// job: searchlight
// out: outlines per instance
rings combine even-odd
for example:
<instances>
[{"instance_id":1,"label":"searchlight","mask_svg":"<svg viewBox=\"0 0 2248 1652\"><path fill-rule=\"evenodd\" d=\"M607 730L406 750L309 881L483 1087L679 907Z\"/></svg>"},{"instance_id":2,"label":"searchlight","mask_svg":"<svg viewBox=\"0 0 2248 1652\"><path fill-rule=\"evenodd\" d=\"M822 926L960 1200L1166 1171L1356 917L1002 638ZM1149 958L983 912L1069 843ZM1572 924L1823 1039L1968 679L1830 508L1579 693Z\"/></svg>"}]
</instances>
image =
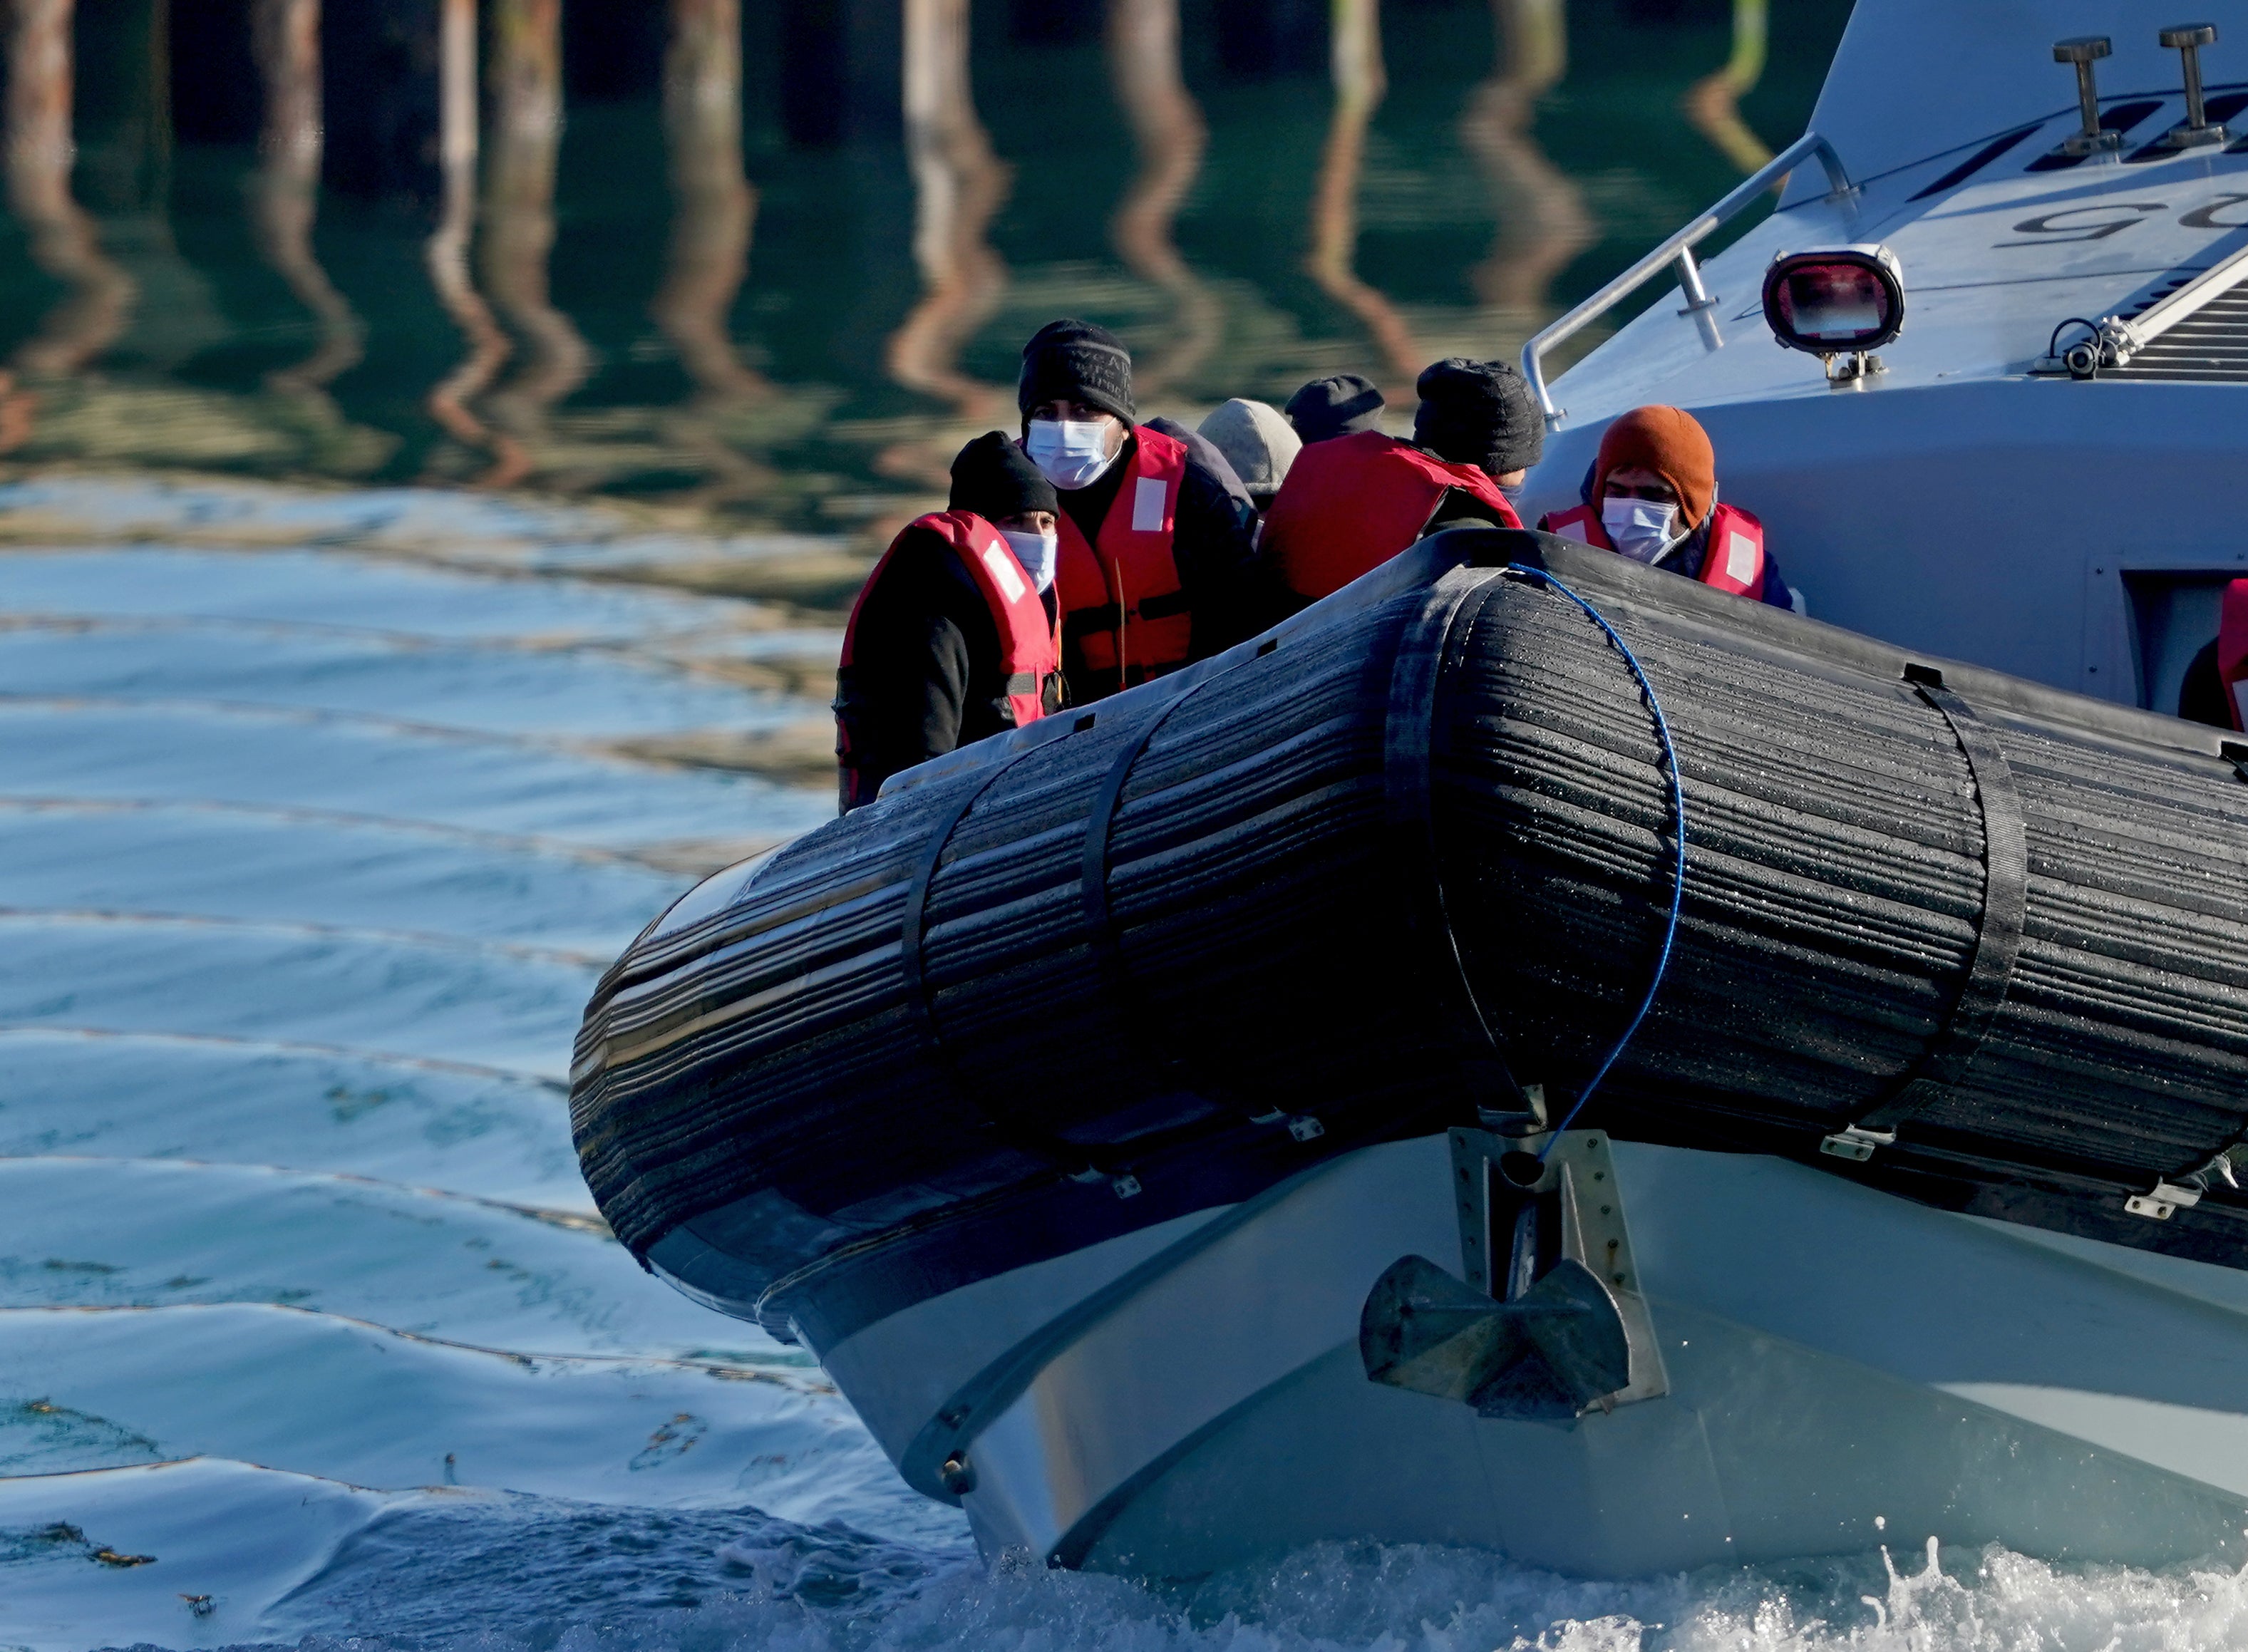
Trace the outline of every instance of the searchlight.
<instances>
[{"instance_id":1,"label":"searchlight","mask_svg":"<svg viewBox=\"0 0 2248 1652\"><path fill-rule=\"evenodd\" d=\"M1763 282L1763 312L1779 345L1819 356L1832 384L1856 383L1884 368L1874 351L1895 339L1902 331L1905 308L1901 265L1893 252L1881 244L1854 244L1775 255Z\"/></svg>"}]
</instances>

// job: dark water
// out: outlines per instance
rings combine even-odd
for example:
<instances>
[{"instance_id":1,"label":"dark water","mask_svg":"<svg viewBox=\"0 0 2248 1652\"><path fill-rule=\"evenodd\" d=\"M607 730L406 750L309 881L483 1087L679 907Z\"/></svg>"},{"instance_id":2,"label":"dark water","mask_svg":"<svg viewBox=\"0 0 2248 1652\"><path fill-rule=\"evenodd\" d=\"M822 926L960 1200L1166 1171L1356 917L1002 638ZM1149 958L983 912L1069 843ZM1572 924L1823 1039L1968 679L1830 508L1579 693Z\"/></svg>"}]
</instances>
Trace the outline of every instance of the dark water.
<instances>
[{"instance_id":1,"label":"dark water","mask_svg":"<svg viewBox=\"0 0 2248 1652\"><path fill-rule=\"evenodd\" d=\"M1445 353L1512 353L1524 338L1800 131L1848 8L1838 0L26 0L11 34L7 204L0 240L0 463L512 488L685 506L712 524L845 532L880 524L930 489L966 435L1010 420L1016 349L1040 322L1071 312L1114 325L1138 351L1143 408L1189 414L1235 393L1278 399L1312 374L1352 367L1408 397L1413 368Z\"/></svg>"}]
</instances>

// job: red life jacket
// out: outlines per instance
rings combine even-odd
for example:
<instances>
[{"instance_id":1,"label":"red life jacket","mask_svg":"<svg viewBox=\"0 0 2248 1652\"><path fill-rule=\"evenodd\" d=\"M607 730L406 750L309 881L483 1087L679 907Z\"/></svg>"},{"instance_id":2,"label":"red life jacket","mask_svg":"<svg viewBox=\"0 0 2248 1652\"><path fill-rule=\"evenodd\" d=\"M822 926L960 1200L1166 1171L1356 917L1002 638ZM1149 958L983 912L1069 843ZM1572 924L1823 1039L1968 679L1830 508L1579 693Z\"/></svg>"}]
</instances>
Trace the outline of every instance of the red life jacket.
<instances>
[{"instance_id":1,"label":"red life jacket","mask_svg":"<svg viewBox=\"0 0 2248 1652\"><path fill-rule=\"evenodd\" d=\"M1519 527L1520 522L1493 480L1478 467L1446 461L1378 431L1366 431L1308 444L1298 454L1264 521L1260 550L1291 591L1310 600L1328 595L1406 549L1418 538L1448 489L1459 488L1490 507L1503 526Z\"/></svg>"},{"instance_id":2,"label":"red life jacket","mask_svg":"<svg viewBox=\"0 0 2248 1652\"><path fill-rule=\"evenodd\" d=\"M957 511L924 515L899 531L854 600L839 660L839 677L846 681L855 664L856 633L866 602L911 536L933 533L958 559L988 606L999 641L998 672L1004 676L1007 704L1017 728L1035 721L1060 705L1060 655L1058 634L1041 597L1004 537L990 523L971 512ZM840 690L835 706L841 799L845 811L871 800L875 787L860 787L852 744L851 711Z\"/></svg>"},{"instance_id":3,"label":"red life jacket","mask_svg":"<svg viewBox=\"0 0 2248 1652\"><path fill-rule=\"evenodd\" d=\"M1101 524L1096 544L1089 544L1066 511L1059 513L1056 592L1060 607L1062 647L1073 703L1092 701L1187 665L1191 655L1192 620L1173 554L1176 507L1188 455L1183 442L1141 425L1129 469Z\"/></svg>"},{"instance_id":4,"label":"red life jacket","mask_svg":"<svg viewBox=\"0 0 2248 1652\"><path fill-rule=\"evenodd\" d=\"M2248 579L2235 579L2228 585L2223 595L2217 658L2218 674L2224 686L2233 729L2248 730Z\"/></svg>"},{"instance_id":5,"label":"red life jacket","mask_svg":"<svg viewBox=\"0 0 2248 1652\"><path fill-rule=\"evenodd\" d=\"M1744 510L1720 503L1711 513L1699 579L1702 582L1733 594L1760 598L1765 581L1765 533L1759 519ZM1580 506L1549 515L1541 520L1540 530L1600 549L1614 551L1599 516L1590 506Z\"/></svg>"}]
</instances>

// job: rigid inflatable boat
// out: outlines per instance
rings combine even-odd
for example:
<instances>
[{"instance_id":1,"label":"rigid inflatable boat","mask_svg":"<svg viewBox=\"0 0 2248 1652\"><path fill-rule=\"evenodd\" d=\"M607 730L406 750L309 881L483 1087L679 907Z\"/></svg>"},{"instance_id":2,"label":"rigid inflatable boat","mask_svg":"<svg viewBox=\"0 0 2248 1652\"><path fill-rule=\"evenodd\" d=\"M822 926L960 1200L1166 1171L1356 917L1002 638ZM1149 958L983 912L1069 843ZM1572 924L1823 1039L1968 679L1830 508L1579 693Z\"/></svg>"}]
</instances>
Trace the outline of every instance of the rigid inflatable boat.
<instances>
[{"instance_id":1,"label":"rigid inflatable boat","mask_svg":"<svg viewBox=\"0 0 2248 1652\"><path fill-rule=\"evenodd\" d=\"M2248 90L2158 93L2155 14L2130 3L2070 23L2113 33L2112 97L2055 65L2045 13L1862 0L1805 141L1534 341L1527 366L1653 274L1675 269L1684 306L1659 302L1546 392L1555 433L1532 498L1569 503L1605 418L1648 400L1691 406L1715 435L1728 495L1755 509L1824 625L1539 534L1450 531L1227 655L895 777L877 803L693 889L635 942L596 991L575 1059L572 1107L586 1179L619 1237L681 1290L816 1352L913 1486L965 1508L983 1545L1079 1565L1184 1574L1320 1537L1478 1543L1572 1572L1613 1574L1940 1540L2134 1563L2248 1559L2248 1210L2230 1157L2248 1124L2248 742L2163 715L2244 555L2207 462L2244 445L2224 352L2248 159L2207 133ZM1827 361L1776 352L1751 293L1788 252L1828 246L1887 276L1913 327ZM1783 207L1703 267L1693 246L1792 167ZM2128 207L2146 247L2024 226L2114 222Z\"/></svg>"}]
</instances>

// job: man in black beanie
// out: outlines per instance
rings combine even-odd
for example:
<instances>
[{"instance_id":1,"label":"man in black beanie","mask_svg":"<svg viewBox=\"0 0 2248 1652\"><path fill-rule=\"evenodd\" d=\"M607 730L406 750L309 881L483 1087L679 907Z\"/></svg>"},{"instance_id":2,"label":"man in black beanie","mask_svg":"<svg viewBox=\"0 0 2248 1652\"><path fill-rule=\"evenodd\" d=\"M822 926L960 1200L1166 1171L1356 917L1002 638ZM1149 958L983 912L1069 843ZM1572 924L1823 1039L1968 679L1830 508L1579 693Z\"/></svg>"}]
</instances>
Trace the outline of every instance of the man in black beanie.
<instances>
[{"instance_id":1,"label":"man in black beanie","mask_svg":"<svg viewBox=\"0 0 2248 1652\"><path fill-rule=\"evenodd\" d=\"M1282 411L1306 445L1379 428L1380 416L1386 404L1381 391L1370 380L1359 374L1344 373L1309 381L1291 396Z\"/></svg>"},{"instance_id":2,"label":"man in black beanie","mask_svg":"<svg viewBox=\"0 0 2248 1652\"><path fill-rule=\"evenodd\" d=\"M1261 550L1274 579L1297 608L1340 588L1440 527L1477 522L1509 528L1521 527L1511 500L1542 450L1543 421L1518 373L1506 363L1453 358L1435 363L1420 375L1414 438L1408 444L1372 428L1309 444L1299 453L1266 518Z\"/></svg>"},{"instance_id":3,"label":"man in black beanie","mask_svg":"<svg viewBox=\"0 0 2248 1652\"><path fill-rule=\"evenodd\" d=\"M1518 495L1526 472L1542 456L1544 422L1525 380L1510 363L1451 358L1434 363L1421 374L1415 387L1421 401L1415 411L1414 444L1443 460L1476 466L1496 483L1510 502Z\"/></svg>"},{"instance_id":4,"label":"man in black beanie","mask_svg":"<svg viewBox=\"0 0 2248 1652\"><path fill-rule=\"evenodd\" d=\"M1218 652L1251 634L1267 618L1254 560L1255 511L1208 463L1175 437L1136 422L1129 353L1114 334L1090 323L1065 319L1043 327L1025 346L1018 389L1023 449L1058 491L1060 511L1058 573L1064 666L1073 704L1094 700Z\"/></svg>"},{"instance_id":5,"label":"man in black beanie","mask_svg":"<svg viewBox=\"0 0 2248 1652\"><path fill-rule=\"evenodd\" d=\"M993 431L969 443L954 460L948 511L922 517L900 531L867 581L852 611L839 668L836 700L840 803L844 812L874 800L884 779L903 769L1059 709L1063 699L1054 589L1058 502L1054 489L1004 432Z\"/></svg>"}]
</instances>

